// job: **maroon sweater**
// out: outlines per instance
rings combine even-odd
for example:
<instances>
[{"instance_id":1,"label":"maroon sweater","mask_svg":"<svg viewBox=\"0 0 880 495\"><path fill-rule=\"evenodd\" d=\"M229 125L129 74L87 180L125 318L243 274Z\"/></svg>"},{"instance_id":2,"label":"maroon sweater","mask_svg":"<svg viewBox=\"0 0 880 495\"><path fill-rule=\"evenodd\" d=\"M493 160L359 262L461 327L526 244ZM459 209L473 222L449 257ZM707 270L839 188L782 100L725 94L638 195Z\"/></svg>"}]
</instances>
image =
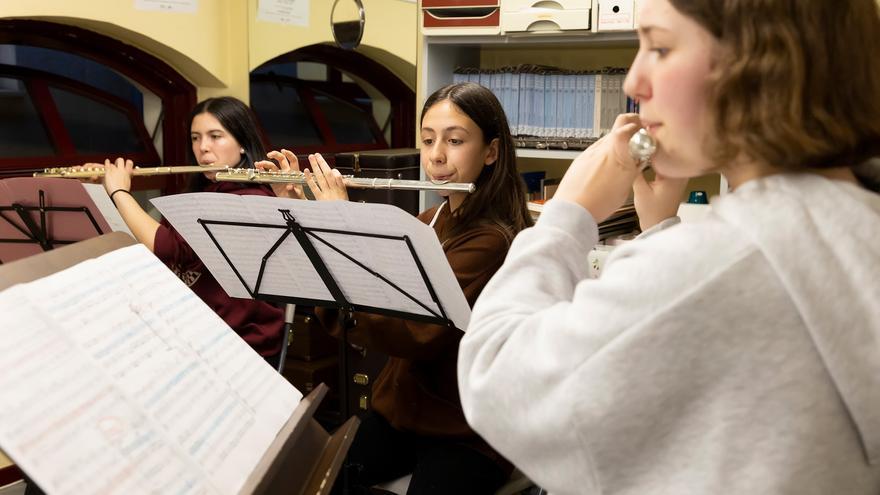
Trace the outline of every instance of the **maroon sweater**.
<instances>
[{"instance_id":1,"label":"maroon sweater","mask_svg":"<svg viewBox=\"0 0 880 495\"><path fill-rule=\"evenodd\" d=\"M154 254L182 280L238 334L260 354L264 356L271 356L280 352L283 329L283 310L262 301L229 297L197 256L176 230L163 219L154 239ZM209 184L203 191L208 192L219 192L246 195L274 196L271 190L264 186L244 186L234 183L219 182Z\"/></svg>"}]
</instances>

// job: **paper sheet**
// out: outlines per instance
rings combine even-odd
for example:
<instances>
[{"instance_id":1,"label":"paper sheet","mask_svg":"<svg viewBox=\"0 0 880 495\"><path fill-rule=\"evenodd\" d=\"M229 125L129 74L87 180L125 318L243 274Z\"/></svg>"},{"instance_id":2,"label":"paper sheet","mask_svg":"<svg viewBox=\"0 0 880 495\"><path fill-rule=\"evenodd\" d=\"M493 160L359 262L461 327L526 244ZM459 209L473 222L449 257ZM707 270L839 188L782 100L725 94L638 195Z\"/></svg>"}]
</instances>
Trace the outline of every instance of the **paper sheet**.
<instances>
[{"instance_id":1,"label":"paper sheet","mask_svg":"<svg viewBox=\"0 0 880 495\"><path fill-rule=\"evenodd\" d=\"M83 183L82 185L113 231L126 233L133 236L133 235L125 223L106 191L102 184L97 184Z\"/></svg>"},{"instance_id":2,"label":"paper sheet","mask_svg":"<svg viewBox=\"0 0 880 495\"><path fill-rule=\"evenodd\" d=\"M0 291L0 314L5 315L0 337L0 446L49 493L237 493L302 396L257 354L141 244L112 252L37 281Z\"/></svg>"},{"instance_id":3,"label":"paper sheet","mask_svg":"<svg viewBox=\"0 0 880 495\"><path fill-rule=\"evenodd\" d=\"M390 205L334 201L310 201L258 196L242 196L218 193L193 193L155 198L154 205L188 242L228 294L234 297L250 297L249 292L256 286L261 260L285 232L286 224L280 210L288 210L302 227L328 229L408 238L447 316L460 329L466 328L471 311L433 230L401 209ZM354 304L430 316L432 311L439 314L441 308L434 302L415 262L413 253L404 241L372 238L340 233L317 233L319 237L386 278L432 310L427 310L387 283L376 277L315 238L310 239L347 299ZM260 286L260 293L332 302L333 298L298 242L290 234L269 259ZM209 225L215 244L198 220L245 222L252 226L231 226ZM244 285L221 254L219 246L225 252L244 280Z\"/></svg>"},{"instance_id":4,"label":"paper sheet","mask_svg":"<svg viewBox=\"0 0 880 495\"><path fill-rule=\"evenodd\" d=\"M135 0L135 7L137 10L166 12L171 13L196 13L198 10L198 0Z\"/></svg>"},{"instance_id":5,"label":"paper sheet","mask_svg":"<svg viewBox=\"0 0 880 495\"><path fill-rule=\"evenodd\" d=\"M309 24L310 1L306 0L258 0L257 19L261 21L272 22L290 25L307 27Z\"/></svg>"}]
</instances>

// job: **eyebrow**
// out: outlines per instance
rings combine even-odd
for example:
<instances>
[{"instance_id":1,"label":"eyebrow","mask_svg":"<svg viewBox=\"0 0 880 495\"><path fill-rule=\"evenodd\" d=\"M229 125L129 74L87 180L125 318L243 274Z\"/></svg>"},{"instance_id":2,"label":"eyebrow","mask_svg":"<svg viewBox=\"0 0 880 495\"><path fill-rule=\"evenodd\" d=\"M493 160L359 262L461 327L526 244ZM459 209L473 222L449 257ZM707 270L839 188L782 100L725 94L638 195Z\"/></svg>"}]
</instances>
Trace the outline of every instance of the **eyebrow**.
<instances>
[{"instance_id":1,"label":"eyebrow","mask_svg":"<svg viewBox=\"0 0 880 495\"><path fill-rule=\"evenodd\" d=\"M469 134L469 131L465 128L461 126L451 126L444 129L442 130L447 131L459 130ZM435 132L433 128L427 127L422 127L421 131L426 131Z\"/></svg>"},{"instance_id":2,"label":"eyebrow","mask_svg":"<svg viewBox=\"0 0 880 495\"><path fill-rule=\"evenodd\" d=\"M649 34L653 31L662 31L669 32L670 30L666 28L658 26L646 25L641 25L638 29L638 31L645 35Z\"/></svg>"}]
</instances>

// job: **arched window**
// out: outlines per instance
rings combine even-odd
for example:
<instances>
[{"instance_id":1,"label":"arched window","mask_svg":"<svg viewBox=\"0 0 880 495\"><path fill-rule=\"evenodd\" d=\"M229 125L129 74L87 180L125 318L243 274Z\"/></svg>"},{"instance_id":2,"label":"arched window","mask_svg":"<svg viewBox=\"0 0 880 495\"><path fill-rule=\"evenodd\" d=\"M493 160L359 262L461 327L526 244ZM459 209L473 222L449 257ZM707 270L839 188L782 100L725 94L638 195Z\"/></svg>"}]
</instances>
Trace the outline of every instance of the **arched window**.
<instances>
[{"instance_id":1,"label":"arched window","mask_svg":"<svg viewBox=\"0 0 880 495\"><path fill-rule=\"evenodd\" d=\"M311 45L280 56L263 64L251 72L250 80L251 86L250 102L272 149L288 148L301 153L325 152L330 153L359 150L409 147L414 145L415 96L413 91L385 67L356 52L343 50L327 45Z\"/></svg>"},{"instance_id":2,"label":"arched window","mask_svg":"<svg viewBox=\"0 0 880 495\"><path fill-rule=\"evenodd\" d=\"M31 167L38 168L49 165L65 165L101 161L109 156L122 156L143 165L158 165L161 160L145 127L141 110L130 102L86 84L46 72L0 64L0 168L14 172Z\"/></svg>"},{"instance_id":3,"label":"arched window","mask_svg":"<svg viewBox=\"0 0 880 495\"><path fill-rule=\"evenodd\" d=\"M171 165L185 164L187 149L189 145L186 118L196 102L195 87L163 61L138 49L112 38L77 27L41 21L0 19L0 84L0 133L10 133L0 140L0 175L24 175L45 166L68 166L113 156L125 156L143 165L163 163ZM139 181L140 187L165 187L165 177L150 181Z\"/></svg>"}]
</instances>

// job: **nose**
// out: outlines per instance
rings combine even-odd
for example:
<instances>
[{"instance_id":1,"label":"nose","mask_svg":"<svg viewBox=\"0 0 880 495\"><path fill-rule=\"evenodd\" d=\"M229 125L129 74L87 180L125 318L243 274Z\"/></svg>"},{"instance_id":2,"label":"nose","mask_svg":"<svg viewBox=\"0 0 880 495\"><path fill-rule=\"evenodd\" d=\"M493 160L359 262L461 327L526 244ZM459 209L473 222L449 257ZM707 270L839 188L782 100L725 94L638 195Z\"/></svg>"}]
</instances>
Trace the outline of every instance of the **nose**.
<instances>
[{"instance_id":1,"label":"nose","mask_svg":"<svg viewBox=\"0 0 880 495\"><path fill-rule=\"evenodd\" d=\"M651 89L644 57L644 52L640 50L636 56L625 79L623 88L627 96L637 101L642 102L651 98Z\"/></svg>"},{"instance_id":2,"label":"nose","mask_svg":"<svg viewBox=\"0 0 880 495\"><path fill-rule=\"evenodd\" d=\"M437 140L428 147L427 153L428 153L427 157L431 163L443 163L445 159L445 154L440 140Z\"/></svg>"}]
</instances>

